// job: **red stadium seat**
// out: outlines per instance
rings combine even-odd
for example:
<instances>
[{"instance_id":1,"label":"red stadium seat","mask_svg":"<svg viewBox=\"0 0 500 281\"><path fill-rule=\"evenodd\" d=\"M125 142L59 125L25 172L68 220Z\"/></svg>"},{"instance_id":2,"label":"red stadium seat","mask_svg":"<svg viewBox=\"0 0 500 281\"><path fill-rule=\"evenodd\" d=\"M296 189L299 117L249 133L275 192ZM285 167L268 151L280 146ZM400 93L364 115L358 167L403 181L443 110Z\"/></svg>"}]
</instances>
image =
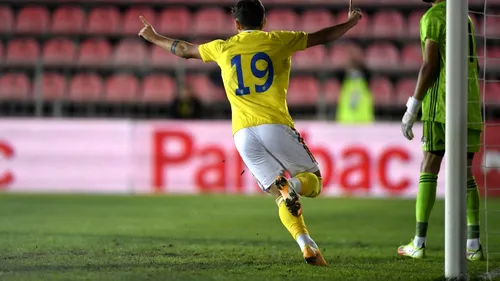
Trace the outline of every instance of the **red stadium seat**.
<instances>
[{"instance_id":1,"label":"red stadium seat","mask_svg":"<svg viewBox=\"0 0 500 281\"><path fill-rule=\"evenodd\" d=\"M193 24L193 31L195 34L206 35L223 34L227 34L231 31L230 28L231 27L228 22L228 19L223 9L215 8L204 8L206 9L201 9L194 15Z\"/></svg>"},{"instance_id":2,"label":"red stadium seat","mask_svg":"<svg viewBox=\"0 0 500 281\"><path fill-rule=\"evenodd\" d=\"M372 28L372 32L373 36L377 37L390 38L398 38L402 36L405 32L404 27L405 22L403 16L400 12L396 11L381 11L374 14L373 17L371 26Z\"/></svg>"},{"instance_id":3,"label":"red stadium seat","mask_svg":"<svg viewBox=\"0 0 500 281\"><path fill-rule=\"evenodd\" d=\"M481 68L485 68L484 67L485 61L486 63L486 70L491 70L500 69L500 47L487 47L486 52L486 56L485 56L483 47L479 47L477 51L478 59L479 64Z\"/></svg>"},{"instance_id":4,"label":"red stadium seat","mask_svg":"<svg viewBox=\"0 0 500 281\"><path fill-rule=\"evenodd\" d=\"M7 6L0 6L0 33L8 33L12 32L14 24L14 15L11 9Z\"/></svg>"},{"instance_id":5,"label":"red stadium seat","mask_svg":"<svg viewBox=\"0 0 500 281\"><path fill-rule=\"evenodd\" d=\"M422 17L425 13L426 12L422 10L418 10L410 13L407 23L407 36L413 38L420 38L420 21Z\"/></svg>"},{"instance_id":6,"label":"red stadium seat","mask_svg":"<svg viewBox=\"0 0 500 281\"><path fill-rule=\"evenodd\" d=\"M56 73L45 73L42 75L41 86L41 93L44 100L56 100L63 99L66 93L67 89L67 83L65 78L62 74ZM33 89L40 86L35 81ZM35 90L35 94L37 91Z\"/></svg>"},{"instance_id":7,"label":"red stadium seat","mask_svg":"<svg viewBox=\"0 0 500 281\"><path fill-rule=\"evenodd\" d=\"M198 98L205 102L210 102L217 101L223 99L224 95L223 91L221 92L210 80L206 75L200 74L190 75L186 77L186 80L189 84Z\"/></svg>"},{"instance_id":8,"label":"red stadium seat","mask_svg":"<svg viewBox=\"0 0 500 281\"><path fill-rule=\"evenodd\" d=\"M189 33L191 24L190 13L186 8L168 8L170 9L165 9L161 12L159 21L157 25L158 29L157 28L158 32L171 35L185 35Z\"/></svg>"},{"instance_id":9,"label":"red stadium seat","mask_svg":"<svg viewBox=\"0 0 500 281\"><path fill-rule=\"evenodd\" d=\"M30 65L36 63L39 57L40 52L38 43L32 39L24 38L22 39L15 39L9 42L6 53L6 63L13 64L26 64Z\"/></svg>"},{"instance_id":10,"label":"red stadium seat","mask_svg":"<svg viewBox=\"0 0 500 281\"><path fill-rule=\"evenodd\" d=\"M310 76L301 76L297 77L293 77L290 82L289 89L287 96L287 101L289 105L294 106L300 105L303 106L312 106L318 103L320 88L318 81L314 77Z\"/></svg>"},{"instance_id":11,"label":"red stadium seat","mask_svg":"<svg viewBox=\"0 0 500 281\"><path fill-rule=\"evenodd\" d=\"M366 52L367 64L370 67L376 69L395 69L399 64L399 55L398 51L394 45L390 43L375 43L367 48Z\"/></svg>"},{"instance_id":12,"label":"red stadium seat","mask_svg":"<svg viewBox=\"0 0 500 281\"><path fill-rule=\"evenodd\" d=\"M0 99L17 100L24 100L29 98L30 90L30 83L28 77L23 73L7 73L0 77Z\"/></svg>"},{"instance_id":13,"label":"red stadium seat","mask_svg":"<svg viewBox=\"0 0 500 281\"><path fill-rule=\"evenodd\" d=\"M141 92L141 100L145 102L163 102L168 103L173 99L176 94L176 84L175 80L170 77L166 75L161 75L155 74L146 77L143 81Z\"/></svg>"},{"instance_id":14,"label":"red stadium seat","mask_svg":"<svg viewBox=\"0 0 500 281\"><path fill-rule=\"evenodd\" d=\"M87 26L87 32L91 34L115 34L119 32L121 23L120 14L117 8L113 7L99 7L91 10L88 17Z\"/></svg>"},{"instance_id":15,"label":"red stadium seat","mask_svg":"<svg viewBox=\"0 0 500 281\"><path fill-rule=\"evenodd\" d=\"M115 49L114 60L114 64L118 66L140 66L146 63L147 56L147 52L146 45L142 42L137 39L125 39L118 43Z\"/></svg>"},{"instance_id":16,"label":"red stadium seat","mask_svg":"<svg viewBox=\"0 0 500 281\"><path fill-rule=\"evenodd\" d=\"M69 89L69 99L77 101L98 101L102 99L102 95L104 87L102 79L100 76L94 73L82 73L74 76L71 81Z\"/></svg>"},{"instance_id":17,"label":"red stadium seat","mask_svg":"<svg viewBox=\"0 0 500 281\"><path fill-rule=\"evenodd\" d=\"M139 32L144 26L138 16L143 16L148 22L154 26L156 26L156 16L153 10L149 8L145 7L132 7L125 12L123 20L123 27L122 32L123 34L132 35L138 34Z\"/></svg>"},{"instance_id":18,"label":"red stadium seat","mask_svg":"<svg viewBox=\"0 0 500 281\"><path fill-rule=\"evenodd\" d=\"M48 11L46 8L39 6L28 6L30 7L25 7L20 10L17 16L16 25L16 29L15 27L17 33L29 33L38 34L47 32L49 27L50 21L50 16Z\"/></svg>"},{"instance_id":19,"label":"red stadium seat","mask_svg":"<svg viewBox=\"0 0 500 281\"><path fill-rule=\"evenodd\" d=\"M338 80L334 79L328 79L324 84L322 88L322 92L326 102L330 104L335 103L337 103L341 88L341 86Z\"/></svg>"},{"instance_id":20,"label":"red stadium seat","mask_svg":"<svg viewBox=\"0 0 500 281\"><path fill-rule=\"evenodd\" d=\"M487 82L486 85L486 89L484 93L485 102L486 104L500 106L500 82ZM482 99L482 94L481 97Z\"/></svg>"},{"instance_id":21,"label":"red stadium seat","mask_svg":"<svg viewBox=\"0 0 500 281\"><path fill-rule=\"evenodd\" d=\"M54 11L52 20L52 24L51 29L52 33L61 34L79 34L83 32L85 25L85 15L84 11L80 8L76 6L63 6Z\"/></svg>"},{"instance_id":22,"label":"red stadium seat","mask_svg":"<svg viewBox=\"0 0 500 281\"><path fill-rule=\"evenodd\" d=\"M371 22L369 15L363 14L363 18L359 21L357 25L346 33L346 36L351 37L364 37L370 35L369 29ZM345 22L348 16L348 12L349 11L345 10L340 12L337 16L337 21L340 22Z\"/></svg>"},{"instance_id":23,"label":"red stadium seat","mask_svg":"<svg viewBox=\"0 0 500 281\"><path fill-rule=\"evenodd\" d=\"M184 63L183 59L182 59L163 49L157 46L152 46L151 51L151 55L149 60L151 65L155 67L162 68L172 68L179 64L180 64Z\"/></svg>"},{"instance_id":24,"label":"red stadium seat","mask_svg":"<svg viewBox=\"0 0 500 281\"><path fill-rule=\"evenodd\" d=\"M43 49L43 58L44 64L53 65L68 65L72 64L75 60L76 56L76 48L75 44L71 41L67 39L61 38L53 39L46 42Z\"/></svg>"},{"instance_id":25,"label":"red stadium seat","mask_svg":"<svg viewBox=\"0 0 500 281\"><path fill-rule=\"evenodd\" d=\"M139 89L139 83L136 77L130 74L115 74L107 79L105 86L105 96L107 101L116 102L132 102L136 100L138 95Z\"/></svg>"},{"instance_id":26,"label":"red stadium seat","mask_svg":"<svg viewBox=\"0 0 500 281\"><path fill-rule=\"evenodd\" d=\"M272 10L267 13L267 24L264 29L270 31L281 30L296 30L298 23L298 17L294 11L286 9L282 9L280 10Z\"/></svg>"},{"instance_id":27,"label":"red stadium seat","mask_svg":"<svg viewBox=\"0 0 500 281\"><path fill-rule=\"evenodd\" d=\"M328 11L324 10L306 10L300 18L300 30L307 32L314 32L334 24L334 18L332 14Z\"/></svg>"},{"instance_id":28,"label":"red stadium seat","mask_svg":"<svg viewBox=\"0 0 500 281\"><path fill-rule=\"evenodd\" d=\"M2 43L0 40L0 63L2 63L4 59L4 48Z\"/></svg>"},{"instance_id":29,"label":"red stadium seat","mask_svg":"<svg viewBox=\"0 0 500 281\"><path fill-rule=\"evenodd\" d=\"M407 103L407 101L410 96L413 96L416 84L416 79L407 78L399 81L398 82L396 86L396 100L397 104L403 105Z\"/></svg>"},{"instance_id":30,"label":"red stadium seat","mask_svg":"<svg viewBox=\"0 0 500 281\"><path fill-rule=\"evenodd\" d=\"M347 65L350 60L351 56L356 56L363 57L363 50L357 45L353 43L340 43L338 44L333 44L332 48L330 51L330 63L333 68L343 68Z\"/></svg>"},{"instance_id":31,"label":"red stadium seat","mask_svg":"<svg viewBox=\"0 0 500 281\"><path fill-rule=\"evenodd\" d=\"M88 39L81 44L78 57L78 64L83 65L104 65L108 63L111 56L111 47L107 40L101 39Z\"/></svg>"},{"instance_id":32,"label":"red stadium seat","mask_svg":"<svg viewBox=\"0 0 500 281\"><path fill-rule=\"evenodd\" d=\"M418 69L421 65L423 60L422 57L422 48L420 44L411 44L413 45L408 45L403 48L401 56L402 62L403 67L407 69Z\"/></svg>"},{"instance_id":33,"label":"red stadium seat","mask_svg":"<svg viewBox=\"0 0 500 281\"><path fill-rule=\"evenodd\" d=\"M379 105L386 105L392 103L394 100L393 95L394 91L392 83L386 78L384 77L375 77L371 79L370 84L369 86L372 93L373 97L374 104Z\"/></svg>"},{"instance_id":34,"label":"red stadium seat","mask_svg":"<svg viewBox=\"0 0 500 281\"><path fill-rule=\"evenodd\" d=\"M482 29L484 29L482 33L477 33L479 34L483 34L487 37L499 38L500 34L500 15L499 17L497 12L491 15L487 15L484 20L484 16L483 18L483 22L486 21L486 26L487 27L483 28L485 23L481 24Z\"/></svg>"},{"instance_id":35,"label":"red stadium seat","mask_svg":"<svg viewBox=\"0 0 500 281\"><path fill-rule=\"evenodd\" d=\"M293 60L293 66L303 69L314 69L325 66L326 51L326 47L322 46L318 46L302 51L295 53L292 58Z\"/></svg>"}]
</instances>

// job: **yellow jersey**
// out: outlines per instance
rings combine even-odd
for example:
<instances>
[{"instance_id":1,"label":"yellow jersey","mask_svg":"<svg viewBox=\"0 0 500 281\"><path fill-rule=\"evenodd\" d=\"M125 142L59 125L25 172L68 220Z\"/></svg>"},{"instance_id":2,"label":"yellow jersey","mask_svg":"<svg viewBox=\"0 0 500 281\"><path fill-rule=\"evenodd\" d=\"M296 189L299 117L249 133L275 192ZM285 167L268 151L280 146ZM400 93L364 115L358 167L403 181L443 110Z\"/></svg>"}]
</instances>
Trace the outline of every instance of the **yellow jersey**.
<instances>
[{"instance_id":1,"label":"yellow jersey","mask_svg":"<svg viewBox=\"0 0 500 281\"><path fill-rule=\"evenodd\" d=\"M293 127L293 121L289 113L286 101L291 65L291 57L294 52L306 49L308 37L306 32L278 31L268 32L257 30L244 31L226 40L215 40L199 46L199 51L203 62L215 62L219 65L226 94L230 103L232 112L232 128L233 136L239 129L265 124L281 124Z\"/></svg>"}]
</instances>

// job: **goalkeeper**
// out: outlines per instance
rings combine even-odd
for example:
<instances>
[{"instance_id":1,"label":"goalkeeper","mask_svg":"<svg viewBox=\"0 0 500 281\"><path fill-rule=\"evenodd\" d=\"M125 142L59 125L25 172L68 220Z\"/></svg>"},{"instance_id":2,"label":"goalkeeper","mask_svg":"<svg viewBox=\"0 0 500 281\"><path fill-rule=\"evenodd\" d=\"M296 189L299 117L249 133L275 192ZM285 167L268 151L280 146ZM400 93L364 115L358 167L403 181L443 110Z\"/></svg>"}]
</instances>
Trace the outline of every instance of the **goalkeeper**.
<instances>
[{"instance_id":1,"label":"goalkeeper","mask_svg":"<svg viewBox=\"0 0 500 281\"><path fill-rule=\"evenodd\" d=\"M422 139L423 155L418 192L416 202L416 233L414 239L407 245L399 246L398 251L399 255L415 258L424 258L429 217L431 213L436 197L437 180L442 160L445 153L445 95L446 86L445 82L446 48L446 0L422 0L427 3L431 3L432 7L425 13L420 22L420 36L423 53L423 63L420 69L414 95L408 99L407 109L402 121L402 132L407 139L412 140L414 136L412 131L412 127L417 117L418 112L422 107L423 135ZM480 142L483 125L478 82L478 73L479 69L477 60L474 27L470 17L468 21L469 37L468 44L469 48L468 59L468 104L467 177L467 222L468 226L467 243L467 259L473 261L483 259L483 253L479 238L479 193L477 184L472 174L471 170L474 154L480 150Z\"/></svg>"}]
</instances>

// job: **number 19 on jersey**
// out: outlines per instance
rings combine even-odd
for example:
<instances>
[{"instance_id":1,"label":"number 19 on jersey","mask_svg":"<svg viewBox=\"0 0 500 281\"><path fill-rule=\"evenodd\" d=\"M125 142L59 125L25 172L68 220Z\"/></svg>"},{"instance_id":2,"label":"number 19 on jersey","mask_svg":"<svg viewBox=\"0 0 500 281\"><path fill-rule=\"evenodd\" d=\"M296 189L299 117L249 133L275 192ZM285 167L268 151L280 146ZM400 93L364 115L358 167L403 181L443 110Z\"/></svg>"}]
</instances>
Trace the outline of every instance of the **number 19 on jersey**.
<instances>
[{"instance_id":1,"label":"number 19 on jersey","mask_svg":"<svg viewBox=\"0 0 500 281\"><path fill-rule=\"evenodd\" d=\"M256 93L262 93L268 90L271 86L273 82L274 76L274 69L271 58L270 59L269 55L263 52L259 52L252 56L250 64L250 69L254 77L261 79L267 77L266 81L261 85L254 85ZM248 71L248 68L242 66L242 62L241 55L235 55L231 60L232 66L236 67L236 71L238 83L238 88L234 90L237 96L248 95L251 91L249 86L245 86L243 71ZM261 60L265 61L268 64L264 70L259 70L257 67L257 63Z\"/></svg>"}]
</instances>

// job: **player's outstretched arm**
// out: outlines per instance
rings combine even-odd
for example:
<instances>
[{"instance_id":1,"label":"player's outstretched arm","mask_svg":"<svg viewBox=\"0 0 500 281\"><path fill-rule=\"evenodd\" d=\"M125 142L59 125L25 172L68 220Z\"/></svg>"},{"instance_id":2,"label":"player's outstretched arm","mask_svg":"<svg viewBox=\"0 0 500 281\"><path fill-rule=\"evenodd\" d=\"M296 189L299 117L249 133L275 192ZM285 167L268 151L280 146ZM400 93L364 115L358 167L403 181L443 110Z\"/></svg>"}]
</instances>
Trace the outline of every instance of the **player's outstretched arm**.
<instances>
[{"instance_id":1,"label":"player's outstretched arm","mask_svg":"<svg viewBox=\"0 0 500 281\"><path fill-rule=\"evenodd\" d=\"M169 51L175 55L187 59L192 58L201 59L200 53L197 45L184 41L170 38L159 35L154 29L152 25L148 23L144 17L140 16L140 19L144 25L143 29L139 32L139 36L152 43L160 47L165 50Z\"/></svg>"},{"instance_id":2,"label":"player's outstretched arm","mask_svg":"<svg viewBox=\"0 0 500 281\"><path fill-rule=\"evenodd\" d=\"M325 28L313 33L308 34L308 39L307 48L332 42L339 38L343 35L349 30L355 26L362 17L361 10L353 8L352 4L352 0L349 0L349 11L348 20L344 23L337 25Z\"/></svg>"}]
</instances>

